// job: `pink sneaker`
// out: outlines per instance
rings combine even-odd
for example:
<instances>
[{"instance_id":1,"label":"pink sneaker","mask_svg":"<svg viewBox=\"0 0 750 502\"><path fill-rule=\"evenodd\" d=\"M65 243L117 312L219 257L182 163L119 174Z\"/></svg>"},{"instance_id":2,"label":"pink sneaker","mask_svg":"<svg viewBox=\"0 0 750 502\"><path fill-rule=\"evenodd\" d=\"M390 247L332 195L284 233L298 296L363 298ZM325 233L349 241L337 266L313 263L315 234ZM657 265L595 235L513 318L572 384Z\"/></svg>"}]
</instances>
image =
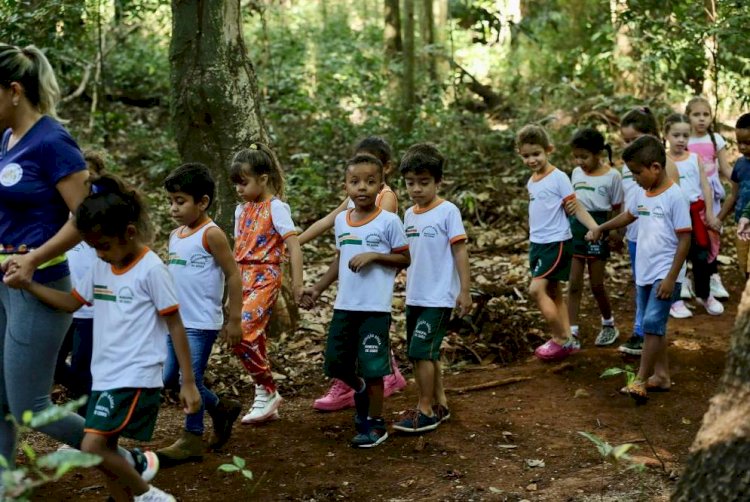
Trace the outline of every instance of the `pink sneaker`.
<instances>
[{"instance_id":1,"label":"pink sneaker","mask_svg":"<svg viewBox=\"0 0 750 502\"><path fill-rule=\"evenodd\" d=\"M313 408L320 411L335 411L349 408L354 406L354 390L352 389L342 381L337 379L333 379L332 384L327 392L324 396L319 398L314 401Z\"/></svg>"},{"instance_id":2,"label":"pink sneaker","mask_svg":"<svg viewBox=\"0 0 750 502\"><path fill-rule=\"evenodd\" d=\"M574 337L570 337L570 339L562 346L551 339L536 349L535 352L536 357L545 361L556 361L565 359L568 356L580 350L580 342Z\"/></svg>"},{"instance_id":3,"label":"pink sneaker","mask_svg":"<svg viewBox=\"0 0 750 502\"><path fill-rule=\"evenodd\" d=\"M393 373L384 377L384 397L388 397L396 392L400 391L406 387L407 383L405 379L398 368L398 367L395 363L393 366Z\"/></svg>"}]
</instances>

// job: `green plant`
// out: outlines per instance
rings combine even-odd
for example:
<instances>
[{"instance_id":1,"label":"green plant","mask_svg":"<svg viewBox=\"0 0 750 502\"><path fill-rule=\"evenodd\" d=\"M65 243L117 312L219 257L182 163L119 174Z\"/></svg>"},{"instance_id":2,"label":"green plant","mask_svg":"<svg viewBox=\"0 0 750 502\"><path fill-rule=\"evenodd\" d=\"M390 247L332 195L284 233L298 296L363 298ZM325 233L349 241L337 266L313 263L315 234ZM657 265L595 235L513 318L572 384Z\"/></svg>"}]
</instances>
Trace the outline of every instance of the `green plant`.
<instances>
[{"instance_id":1,"label":"green plant","mask_svg":"<svg viewBox=\"0 0 750 502\"><path fill-rule=\"evenodd\" d=\"M219 466L218 470L222 472L239 472L248 480L253 480L253 474L250 470L245 468L247 462L242 458L234 455L232 463L226 463Z\"/></svg>"},{"instance_id":2,"label":"green plant","mask_svg":"<svg viewBox=\"0 0 750 502\"><path fill-rule=\"evenodd\" d=\"M593 443L596 447L604 461L608 462L620 468L625 462L627 465L626 470L634 469L639 471L644 469L644 465L636 461L627 453L632 449L637 447L636 445L629 443L613 446L601 438L593 434L583 431L578 431L579 434Z\"/></svg>"},{"instance_id":3,"label":"green plant","mask_svg":"<svg viewBox=\"0 0 750 502\"><path fill-rule=\"evenodd\" d=\"M7 459L0 455L0 465L5 469L2 474L2 485L5 490L5 497L11 500L28 501L34 490L43 485L58 480L72 469L91 467L97 465L102 461L98 455L84 453L74 449L57 451L40 456L27 441L21 441L20 447L28 459L28 464L10 469L10 465ZM11 414L5 418L11 421L16 425L17 436L21 437L35 429L60 420L69 413L74 412L87 401L87 395L77 400L69 402L61 406L52 406L41 412L35 414L30 411L25 411L19 424Z\"/></svg>"},{"instance_id":4,"label":"green plant","mask_svg":"<svg viewBox=\"0 0 750 502\"><path fill-rule=\"evenodd\" d=\"M606 378L622 374L624 374L626 379L626 385L630 385L634 382L636 375L633 367L629 365L626 365L625 368L614 367L606 369L600 376L600 378Z\"/></svg>"}]
</instances>

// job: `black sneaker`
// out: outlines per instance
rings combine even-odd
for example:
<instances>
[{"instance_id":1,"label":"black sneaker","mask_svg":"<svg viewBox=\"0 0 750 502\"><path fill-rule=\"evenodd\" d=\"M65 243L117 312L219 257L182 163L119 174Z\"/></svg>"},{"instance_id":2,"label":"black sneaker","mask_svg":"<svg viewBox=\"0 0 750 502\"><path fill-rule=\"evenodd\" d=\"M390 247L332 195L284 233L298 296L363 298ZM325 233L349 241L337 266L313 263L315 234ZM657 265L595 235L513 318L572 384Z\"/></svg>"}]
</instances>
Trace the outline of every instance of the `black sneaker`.
<instances>
[{"instance_id":1,"label":"black sneaker","mask_svg":"<svg viewBox=\"0 0 750 502\"><path fill-rule=\"evenodd\" d=\"M363 391L354 393L355 411L355 419L354 417L356 432L363 433L367 432L368 417L370 400L366 387Z\"/></svg>"},{"instance_id":2,"label":"black sneaker","mask_svg":"<svg viewBox=\"0 0 750 502\"><path fill-rule=\"evenodd\" d=\"M435 404L432 408L435 416L436 416L439 424L450 419L451 415L449 408L440 404Z\"/></svg>"},{"instance_id":3,"label":"black sneaker","mask_svg":"<svg viewBox=\"0 0 750 502\"><path fill-rule=\"evenodd\" d=\"M353 447L364 448L372 448L377 446L386 440L388 436L387 428L383 418L373 418L366 421L366 430L356 435L351 442Z\"/></svg>"},{"instance_id":4,"label":"black sneaker","mask_svg":"<svg viewBox=\"0 0 750 502\"><path fill-rule=\"evenodd\" d=\"M416 409L405 412L402 419L392 425L395 430L407 433L420 433L435 430L439 424L439 422L436 415L428 416L423 413L420 410Z\"/></svg>"},{"instance_id":5,"label":"black sneaker","mask_svg":"<svg viewBox=\"0 0 750 502\"><path fill-rule=\"evenodd\" d=\"M634 334L625 343L619 346L618 350L623 353L629 355L640 356L642 352L643 344L643 337L638 336Z\"/></svg>"}]
</instances>

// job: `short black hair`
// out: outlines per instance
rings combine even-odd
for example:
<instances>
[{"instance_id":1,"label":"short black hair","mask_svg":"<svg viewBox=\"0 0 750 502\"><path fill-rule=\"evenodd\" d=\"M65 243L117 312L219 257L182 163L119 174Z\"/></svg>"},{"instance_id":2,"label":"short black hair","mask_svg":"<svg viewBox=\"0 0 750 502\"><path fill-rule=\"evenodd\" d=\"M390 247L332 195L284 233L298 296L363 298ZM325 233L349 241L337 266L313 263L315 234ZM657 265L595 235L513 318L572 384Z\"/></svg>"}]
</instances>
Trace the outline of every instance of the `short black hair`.
<instances>
[{"instance_id":1,"label":"short black hair","mask_svg":"<svg viewBox=\"0 0 750 502\"><path fill-rule=\"evenodd\" d=\"M738 118L738 119L735 126L736 129L750 129L750 113L746 113L742 115Z\"/></svg>"},{"instance_id":2,"label":"short black hair","mask_svg":"<svg viewBox=\"0 0 750 502\"><path fill-rule=\"evenodd\" d=\"M355 147L355 155L361 153L369 154L377 158L384 166L390 162L393 156L391 147L386 140L378 136L369 136L359 141Z\"/></svg>"},{"instance_id":3,"label":"short black hair","mask_svg":"<svg viewBox=\"0 0 750 502\"><path fill-rule=\"evenodd\" d=\"M349 168L353 166L365 164L370 164L375 166L378 168L378 172L382 181L384 173L384 167L382 162L376 157L372 155L364 153L359 153L354 156L347 161L345 173L348 172Z\"/></svg>"},{"instance_id":4,"label":"short black hair","mask_svg":"<svg viewBox=\"0 0 750 502\"><path fill-rule=\"evenodd\" d=\"M623 161L627 164L637 164L643 166L649 166L656 162L665 168L666 164L666 153L662 142L656 137L652 135L645 135L638 138L629 145L623 152Z\"/></svg>"},{"instance_id":5,"label":"short black hair","mask_svg":"<svg viewBox=\"0 0 750 502\"><path fill-rule=\"evenodd\" d=\"M400 171L402 175L409 173L421 174L426 172L434 178L435 182L441 182L446 159L434 144L428 143L419 143L409 147L401 161L400 166Z\"/></svg>"},{"instance_id":6,"label":"short black hair","mask_svg":"<svg viewBox=\"0 0 750 502\"><path fill-rule=\"evenodd\" d=\"M200 201L204 195L209 197L209 208L213 201L215 192L215 182L207 166L201 163L187 163L180 166L167 176L163 183L165 189L170 193L183 192L193 197L195 203Z\"/></svg>"}]
</instances>

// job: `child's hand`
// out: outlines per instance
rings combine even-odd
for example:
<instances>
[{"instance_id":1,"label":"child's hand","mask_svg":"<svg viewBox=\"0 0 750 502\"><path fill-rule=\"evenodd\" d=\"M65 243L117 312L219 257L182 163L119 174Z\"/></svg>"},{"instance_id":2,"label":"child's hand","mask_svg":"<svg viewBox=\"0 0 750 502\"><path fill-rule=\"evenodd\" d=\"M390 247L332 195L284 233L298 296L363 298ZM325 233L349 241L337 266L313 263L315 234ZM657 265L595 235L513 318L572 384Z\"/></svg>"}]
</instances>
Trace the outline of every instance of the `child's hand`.
<instances>
[{"instance_id":1,"label":"child's hand","mask_svg":"<svg viewBox=\"0 0 750 502\"><path fill-rule=\"evenodd\" d=\"M586 233L585 238L586 241L595 242L600 240L601 239L602 231L601 231L598 226L595 230L590 230Z\"/></svg>"},{"instance_id":2,"label":"child's hand","mask_svg":"<svg viewBox=\"0 0 750 502\"><path fill-rule=\"evenodd\" d=\"M577 199L575 198L571 198L571 199L565 202L564 205L564 209L566 213L570 216L574 215L576 213L577 207Z\"/></svg>"},{"instance_id":3,"label":"child's hand","mask_svg":"<svg viewBox=\"0 0 750 502\"><path fill-rule=\"evenodd\" d=\"M349 262L349 267L353 272L357 273L363 268L370 263L377 257L377 253L373 253L362 253L353 257Z\"/></svg>"},{"instance_id":4,"label":"child's hand","mask_svg":"<svg viewBox=\"0 0 750 502\"><path fill-rule=\"evenodd\" d=\"M668 278L663 279L659 286L657 293L657 298L664 300L667 300L671 298L675 287L675 280Z\"/></svg>"},{"instance_id":5,"label":"child's hand","mask_svg":"<svg viewBox=\"0 0 750 502\"><path fill-rule=\"evenodd\" d=\"M316 288L313 287L309 288L305 288L302 293L299 303L300 307L310 310L309 309L313 308L320 293Z\"/></svg>"},{"instance_id":6,"label":"child's hand","mask_svg":"<svg viewBox=\"0 0 750 502\"><path fill-rule=\"evenodd\" d=\"M721 223L715 216L711 215L707 215L706 218L706 223L709 228L718 232L722 231L721 230Z\"/></svg>"},{"instance_id":7,"label":"child's hand","mask_svg":"<svg viewBox=\"0 0 750 502\"><path fill-rule=\"evenodd\" d=\"M241 322L240 318L235 320L229 320L225 326L223 331L222 336L223 341L227 347L231 348L239 344L242 340L242 335Z\"/></svg>"},{"instance_id":8,"label":"child's hand","mask_svg":"<svg viewBox=\"0 0 750 502\"><path fill-rule=\"evenodd\" d=\"M737 228L737 235L739 239L745 241L750 240L750 220L746 217L741 217L738 223Z\"/></svg>"},{"instance_id":9,"label":"child's hand","mask_svg":"<svg viewBox=\"0 0 750 502\"><path fill-rule=\"evenodd\" d=\"M472 307L473 303L470 292L468 291L461 291L458 296L456 300L456 307L458 310L458 317L462 318L469 313Z\"/></svg>"},{"instance_id":10,"label":"child's hand","mask_svg":"<svg viewBox=\"0 0 750 502\"><path fill-rule=\"evenodd\" d=\"M179 396L185 414L192 414L198 411L201 406L201 396L194 382L192 383L184 383L182 384Z\"/></svg>"}]
</instances>

